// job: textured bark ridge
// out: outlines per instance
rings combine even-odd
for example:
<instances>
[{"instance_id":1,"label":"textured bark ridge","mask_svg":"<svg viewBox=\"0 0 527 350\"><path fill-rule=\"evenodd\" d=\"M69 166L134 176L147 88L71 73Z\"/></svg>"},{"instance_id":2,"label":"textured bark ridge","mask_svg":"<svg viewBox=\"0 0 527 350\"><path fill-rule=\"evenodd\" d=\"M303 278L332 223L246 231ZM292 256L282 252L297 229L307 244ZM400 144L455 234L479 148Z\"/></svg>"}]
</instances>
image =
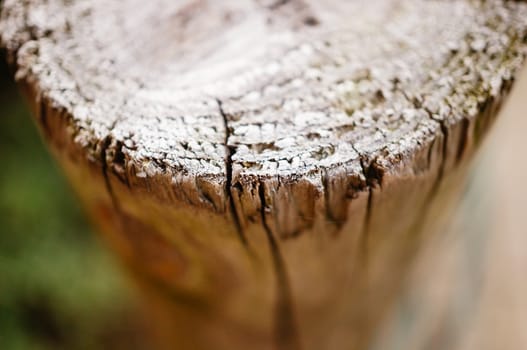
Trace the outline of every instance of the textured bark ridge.
<instances>
[{"instance_id":1,"label":"textured bark ridge","mask_svg":"<svg viewBox=\"0 0 527 350\"><path fill-rule=\"evenodd\" d=\"M197 326L206 336L188 341L192 347L212 342L219 348L280 346L289 349L347 349L364 345L385 306L421 235L434 201L442 204L453 186L444 185L459 174L494 118L527 53L527 6L520 2L493 0L396 0L346 1L183 0L127 1L4 0L1 15L1 41L38 118L44 134L94 216L112 242L159 304L168 303L166 318L183 330Z\"/></svg>"}]
</instances>

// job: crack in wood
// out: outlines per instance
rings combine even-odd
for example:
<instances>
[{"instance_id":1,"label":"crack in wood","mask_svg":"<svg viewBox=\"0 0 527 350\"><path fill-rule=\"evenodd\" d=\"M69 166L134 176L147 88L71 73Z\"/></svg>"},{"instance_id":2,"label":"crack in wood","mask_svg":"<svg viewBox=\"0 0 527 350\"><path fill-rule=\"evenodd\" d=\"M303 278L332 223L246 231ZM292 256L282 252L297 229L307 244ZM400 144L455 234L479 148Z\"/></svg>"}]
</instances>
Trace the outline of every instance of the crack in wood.
<instances>
[{"instance_id":1,"label":"crack in wood","mask_svg":"<svg viewBox=\"0 0 527 350\"><path fill-rule=\"evenodd\" d=\"M68 12L56 11L66 4L59 0L0 1L8 10L2 13L1 45L5 47L21 83L28 85L42 127L65 160L74 151L84 177L96 167L104 177L94 184L103 196L95 198L111 208L114 228L125 234L138 229L125 213L132 210L141 222L154 222L147 201L160 199L171 224L188 212L198 224L179 229L163 224L163 232L175 237L202 233L203 245L191 244L188 251L204 249L202 272L213 277L210 284L195 287L228 307L214 310L221 318L246 327L254 316L255 331L265 336L265 347L292 349L317 347L321 322L337 326L337 315L313 315L313 306L322 309L344 278L355 278L355 270L366 275L380 266L389 272L375 288L381 289L398 277L390 257L377 247L389 247L398 258L411 259L426 232L425 219L446 192L448 175L464 165L494 120L502 95L527 52L517 39L527 41L525 27L526 9L497 1L458 1L455 6L444 0L429 4L417 0L391 6L394 1L379 2L379 8L335 1L324 4L303 0L258 0L257 4L229 2L219 6L207 1L147 3L137 18L133 0L112 5L101 0L67 4ZM348 261L357 248L358 265L334 272L335 262ZM155 289L159 274L145 269L147 283ZM233 278L231 282L219 261L224 251ZM359 323L371 324L375 314L367 307ZM184 301L186 291L174 285L176 297ZM218 290L228 286L228 300L218 298ZM258 299L264 312L248 313ZM169 300L171 285L156 293ZM259 23L259 31L247 33L247 24ZM317 241L330 231L340 239ZM124 22L107 14L131 14ZM370 302L370 297L358 300L358 309ZM123 191L119 180L126 183L133 196ZM224 243L217 233L223 229L228 233ZM358 12L365 21L348 21ZM211 211L218 222L205 223ZM366 337L366 325L360 324L360 337ZM345 313L360 315L354 305ZM347 338L348 328L334 333ZM144 260L137 257L136 264L142 268ZM292 242L285 240L307 231ZM90 164L82 164L87 154Z\"/></svg>"},{"instance_id":2,"label":"crack in wood","mask_svg":"<svg viewBox=\"0 0 527 350\"><path fill-rule=\"evenodd\" d=\"M372 165L373 161L368 165L365 164L365 160L363 156L359 153L355 146L351 146L359 155L359 159L362 172L366 182L366 187L368 194L365 217L364 218L364 223L360 237L360 243L361 248L358 252L362 255L360 260L366 263L368 259L368 238L370 230L372 214L373 210L373 193L374 183L368 177L370 173L369 169ZM378 179L379 187L381 184L382 179Z\"/></svg>"},{"instance_id":3,"label":"crack in wood","mask_svg":"<svg viewBox=\"0 0 527 350\"><path fill-rule=\"evenodd\" d=\"M323 187L324 200L325 212L326 220L336 226L336 232L338 233L346 222L346 219L342 219L337 217L333 212L330 199L330 192L329 180L330 182L329 175L327 169L324 169L322 172L321 180ZM348 204L346 200L346 208Z\"/></svg>"},{"instance_id":4,"label":"crack in wood","mask_svg":"<svg viewBox=\"0 0 527 350\"><path fill-rule=\"evenodd\" d=\"M266 220L266 206L265 191L263 183L260 181L258 185L258 192L261 206L260 211L262 223L270 247L277 285L277 295L275 315L275 332L277 347L281 350L301 350L296 323L294 319L294 314L290 286L284 261L276 239Z\"/></svg>"},{"instance_id":5,"label":"crack in wood","mask_svg":"<svg viewBox=\"0 0 527 350\"><path fill-rule=\"evenodd\" d=\"M107 154L112 141L111 136L107 135L109 136L105 137L101 143L100 156L101 166L101 170L103 177L106 189L116 212L120 214L121 210L120 205L113 190L109 176L108 169Z\"/></svg>"},{"instance_id":6,"label":"crack in wood","mask_svg":"<svg viewBox=\"0 0 527 350\"><path fill-rule=\"evenodd\" d=\"M225 131L225 135L224 144L226 152L225 166L226 170L226 179L225 192L228 197L229 208L235 224L236 230L240 240L245 247L248 247L249 245L246 235L242 227L239 216L237 212L235 204L233 195L231 190L232 186L232 181L233 171L232 167L233 163L232 157L236 150L234 146L229 146L229 139L231 134L227 115L223 109L222 101L219 99L215 99L218 105L219 111L223 119Z\"/></svg>"},{"instance_id":7,"label":"crack in wood","mask_svg":"<svg viewBox=\"0 0 527 350\"><path fill-rule=\"evenodd\" d=\"M456 153L456 164L460 164L462 160L466 150L469 137L469 131L470 123L468 119L467 118L463 118L460 123L461 123L461 135L460 139Z\"/></svg>"}]
</instances>

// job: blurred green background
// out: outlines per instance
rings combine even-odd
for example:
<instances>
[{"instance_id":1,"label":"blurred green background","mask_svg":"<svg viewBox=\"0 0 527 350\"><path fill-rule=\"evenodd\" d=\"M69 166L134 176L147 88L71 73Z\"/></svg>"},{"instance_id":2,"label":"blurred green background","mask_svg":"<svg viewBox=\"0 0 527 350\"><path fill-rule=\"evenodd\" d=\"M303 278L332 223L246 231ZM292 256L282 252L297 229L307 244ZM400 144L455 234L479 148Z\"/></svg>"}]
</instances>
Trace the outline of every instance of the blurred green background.
<instances>
[{"instance_id":1,"label":"blurred green background","mask_svg":"<svg viewBox=\"0 0 527 350\"><path fill-rule=\"evenodd\" d=\"M26 105L13 82L4 58L0 55L0 248L0 349L133 349L146 348L140 329L141 318L117 265L100 243L88 225L79 205L58 168L46 150L32 120Z\"/></svg>"}]
</instances>

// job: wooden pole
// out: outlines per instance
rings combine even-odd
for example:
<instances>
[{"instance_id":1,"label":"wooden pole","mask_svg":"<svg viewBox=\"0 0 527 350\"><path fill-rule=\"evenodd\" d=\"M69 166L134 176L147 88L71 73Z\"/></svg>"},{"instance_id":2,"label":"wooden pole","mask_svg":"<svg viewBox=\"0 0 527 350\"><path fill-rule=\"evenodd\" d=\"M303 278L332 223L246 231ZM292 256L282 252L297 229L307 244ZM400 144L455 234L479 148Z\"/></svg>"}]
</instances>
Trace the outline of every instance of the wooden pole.
<instances>
[{"instance_id":1,"label":"wooden pole","mask_svg":"<svg viewBox=\"0 0 527 350\"><path fill-rule=\"evenodd\" d=\"M147 295L170 349L361 349L368 345L376 326L394 299L416 250L455 200L468 162L495 117L527 53L527 6L518 2L462 0L410 1L375 0L370 2L318 1L119 1L5 0L2 5L0 37L50 148L64 168L86 208Z\"/></svg>"}]
</instances>

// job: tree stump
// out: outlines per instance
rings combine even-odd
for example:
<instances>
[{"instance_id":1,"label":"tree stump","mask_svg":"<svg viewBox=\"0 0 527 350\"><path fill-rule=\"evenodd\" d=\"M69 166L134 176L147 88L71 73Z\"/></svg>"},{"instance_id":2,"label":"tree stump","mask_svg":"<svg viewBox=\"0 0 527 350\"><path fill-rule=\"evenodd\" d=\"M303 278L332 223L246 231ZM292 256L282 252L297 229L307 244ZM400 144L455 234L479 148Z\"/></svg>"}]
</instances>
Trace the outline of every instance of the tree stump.
<instances>
[{"instance_id":1,"label":"tree stump","mask_svg":"<svg viewBox=\"0 0 527 350\"><path fill-rule=\"evenodd\" d=\"M1 40L44 136L94 220L146 294L160 322L156 326L173 349L361 349L368 345L378 323L392 302L417 248L455 200L468 163L495 117L527 53L527 5L520 2L495 0L409 0L337 1L291 0L287 1L137 0L116 1L4 0L1 15Z\"/></svg>"}]
</instances>

